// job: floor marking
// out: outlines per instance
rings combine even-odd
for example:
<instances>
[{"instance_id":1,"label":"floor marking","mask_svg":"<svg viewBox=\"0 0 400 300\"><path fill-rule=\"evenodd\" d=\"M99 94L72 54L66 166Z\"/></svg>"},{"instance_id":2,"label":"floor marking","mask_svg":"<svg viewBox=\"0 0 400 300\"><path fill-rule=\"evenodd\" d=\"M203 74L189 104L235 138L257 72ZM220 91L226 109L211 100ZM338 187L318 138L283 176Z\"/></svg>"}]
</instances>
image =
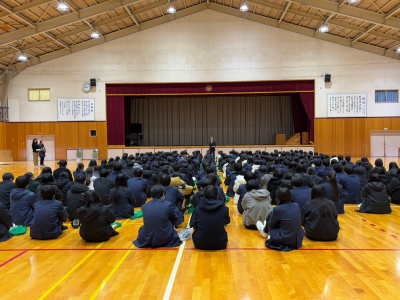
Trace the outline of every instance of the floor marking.
<instances>
[{"instance_id":1,"label":"floor marking","mask_svg":"<svg viewBox=\"0 0 400 300\"><path fill-rule=\"evenodd\" d=\"M377 225L371 224L370 225L375 227Z\"/></svg>"},{"instance_id":2,"label":"floor marking","mask_svg":"<svg viewBox=\"0 0 400 300\"><path fill-rule=\"evenodd\" d=\"M392 237L397 238L399 238L395 235L391 235Z\"/></svg>"},{"instance_id":3,"label":"floor marking","mask_svg":"<svg viewBox=\"0 0 400 300\"><path fill-rule=\"evenodd\" d=\"M379 229L381 230L380 231L385 232L387 231L383 229Z\"/></svg>"},{"instance_id":4,"label":"floor marking","mask_svg":"<svg viewBox=\"0 0 400 300\"><path fill-rule=\"evenodd\" d=\"M328 248L324 249L300 248L292 251L392 251L396 252L400 251L400 249L348 249ZM266 251L275 251L275 250L267 248L227 248L223 250L217 250L220 251L240 251L244 250L253 251L257 251L261 250ZM206 250L200 250L196 248L187 248L184 250L197 250L203 252L208 251ZM215 250L210 250L210 251L214 252L218 252Z\"/></svg>"},{"instance_id":5,"label":"floor marking","mask_svg":"<svg viewBox=\"0 0 400 300\"><path fill-rule=\"evenodd\" d=\"M127 250L134 251L145 251L143 250L150 251L177 251L180 249L178 248L136 248L132 249L126 248L104 248L100 249L94 248L71 249L65 248L67 249L0 249L0 252L15 251L123 251Z\"/></svg>"},{"instance_id":6,"label":"floor marking","mask_svg":"<svg viewBox=\"0 0 400 300\"><path fill-rule=\"evenodd\" d=\"M28 251L24 251L22 252L10 259L0 265L0 267L2 267L16 259L26 253Z\"/></svg>"}]
</instances>

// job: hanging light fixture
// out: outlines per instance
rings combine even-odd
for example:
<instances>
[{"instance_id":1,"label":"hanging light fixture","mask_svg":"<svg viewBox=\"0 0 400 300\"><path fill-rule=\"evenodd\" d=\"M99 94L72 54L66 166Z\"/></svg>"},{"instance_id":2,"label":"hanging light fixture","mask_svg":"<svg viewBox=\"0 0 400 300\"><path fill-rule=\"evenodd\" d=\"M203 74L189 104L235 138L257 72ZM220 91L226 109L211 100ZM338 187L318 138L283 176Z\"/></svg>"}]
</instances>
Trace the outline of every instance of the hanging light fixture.
<instances>
[{"instance_id":1,"label":"hanging light fixture","mask_svg":"<svg viewBox=\"0 0 400 300\"><path fill-rule=\"evenodd\" d=\"M60 1L57 6L57 10L62 11L69 11L69 6L63 1L65 0L60 0Z\"/></svg>"},{"instance_id":2,"label":"hanging light fixture","mask_svg":"<svg viewBox=\"0 0 400 300\"><path fill-rule=\"evenodd\" d=\"M167 10L168 13L175 13L176 11L176 9L170 4L169 8Z\"/></svg>"},{"instance_id":3,"label":"hanging light fixture","mask_svg":"<svg viewBox=\"0 0 400 300\"><path fill-rule=\"evenodd\" d=\"M26 55L22 52L18 55L18 60L21 61L27 61L28 59Z\"/></svg>"},{"instance_id":4,"label":"hanging light fixture","mask_svg":"<svg viewBox=\"0 0 400 300\"><path fill-rule=\"evenodd\" d=\"M400 53L400 47L395 51L398 53Z\"/></svg>"},{"instance_id":5,"label":"hanging light fixture","mask_svg":"<svg viewBox=\"0 0 400 300\"><path fill-rule=\"evenodd\" d=\"M328 32L329 30L329 26L328 25L324 25L319 28L319 32L324 33Z\"/></svg>"},{"instance_id":6,"label":"hanging light fixture","mask_svg":"<svg viewBox=\"0 0 400 300\"><path fill-rule=\"evenodd\" d=\"M100 37L101 36L100 33L99 33L95 30L93 30L91 34L91 38L95 39Z\"/></svg>"},{"instance_id":7,"label":"hanging light fixture","mask_svg":"<svg viewBox=\"0 0 400 300\"><path fill-rule=\"evenodd\" d=\"M248 11L248 6L246 1L245 0L243 4L240 8L240 11Z\"/></svg>"},{"instance_id":8,"label":"hanging light fixture","mask_svg":"<svg viewBox=\"0 0 400 300\"><path fill-rule=\"evenodd\" d=\"M348 0L349 3L355 3L360 2L360 0Z\"/></svg>"}]
</instances>

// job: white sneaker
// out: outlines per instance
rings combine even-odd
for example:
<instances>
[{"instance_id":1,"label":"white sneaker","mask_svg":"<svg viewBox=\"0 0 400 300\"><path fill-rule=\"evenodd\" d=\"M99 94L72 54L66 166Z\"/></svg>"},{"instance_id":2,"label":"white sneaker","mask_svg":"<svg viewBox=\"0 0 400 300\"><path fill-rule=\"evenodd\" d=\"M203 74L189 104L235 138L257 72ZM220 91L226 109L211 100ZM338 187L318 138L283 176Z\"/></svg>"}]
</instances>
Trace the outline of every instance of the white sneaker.
<instances>
[{"instance_id":1,"label":"white sneaker","mask_svg":"<svg viewBox=\"0 0 400 300\"><path fill-rule=\"evenodd\" d=\"M258 229L263 237L266 238L268 237L268 234L264 232L264 229L266 225L266 221L265 220L264 224L260 221L259 220L256 224L257 229Z\"/></svg>"}]
</instances>

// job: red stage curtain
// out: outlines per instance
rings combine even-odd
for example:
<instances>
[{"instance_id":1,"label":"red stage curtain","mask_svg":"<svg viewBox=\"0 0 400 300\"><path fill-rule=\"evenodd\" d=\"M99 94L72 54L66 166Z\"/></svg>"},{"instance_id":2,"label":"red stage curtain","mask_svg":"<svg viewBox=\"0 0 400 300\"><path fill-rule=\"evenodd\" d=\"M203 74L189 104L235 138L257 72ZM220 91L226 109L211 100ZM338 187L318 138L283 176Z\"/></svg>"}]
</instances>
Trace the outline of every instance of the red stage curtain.
<instances>
[{"instance_id":1,"label":"red stage curtain","mask_svg":"<svg viewBox=\"0 0 400 300\"><path fill-rule=\"evenodd\" d=\"M308 116L305 110L299 95L298 93L291 95L292 101L292 113L294 128L296 133L307 132L309 132L308 121Z\"/></svg>"},{"instance_id":2,"label":"red stage curtain","mask_svg":"<svg viewBox=\"0 0 400 300\"><path fill-rule=\"evenodd\" d=\"M125 125L124 102L124 96L107 96L107 119L108 141L108 145L125 145Z\"/></svg>"},{"instance_id":3,"label":"red stage curtain","mask_svg":"<svg viewBox=\"0 0 400 300\"><path fill-rule=\"evenodd\" d=\"M314 93L299 93L300 95L301 101L307 114L308 118L309 135L310 141L314 141Z\"/></svg>"}]
</instances>

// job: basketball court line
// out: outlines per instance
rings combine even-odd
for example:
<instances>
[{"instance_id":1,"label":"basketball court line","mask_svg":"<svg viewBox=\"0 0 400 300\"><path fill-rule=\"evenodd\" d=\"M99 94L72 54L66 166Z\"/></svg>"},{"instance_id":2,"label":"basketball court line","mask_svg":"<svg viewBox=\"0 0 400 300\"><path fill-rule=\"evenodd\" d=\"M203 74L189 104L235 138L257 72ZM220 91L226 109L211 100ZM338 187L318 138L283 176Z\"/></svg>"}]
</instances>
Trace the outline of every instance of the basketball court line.
<instances>
[{"instance_id":1,"label":"basketball court line","mask_svg":"<svg viewBox=\"0 0 400 300\"><path fill-rule=\"evenodd\" d=\"M0 263L0 268L6 265L16 259L21 256L27 252L29 251L24 251L20 253L12 258L1 264Z\"/></svg>"}]
</instances>

